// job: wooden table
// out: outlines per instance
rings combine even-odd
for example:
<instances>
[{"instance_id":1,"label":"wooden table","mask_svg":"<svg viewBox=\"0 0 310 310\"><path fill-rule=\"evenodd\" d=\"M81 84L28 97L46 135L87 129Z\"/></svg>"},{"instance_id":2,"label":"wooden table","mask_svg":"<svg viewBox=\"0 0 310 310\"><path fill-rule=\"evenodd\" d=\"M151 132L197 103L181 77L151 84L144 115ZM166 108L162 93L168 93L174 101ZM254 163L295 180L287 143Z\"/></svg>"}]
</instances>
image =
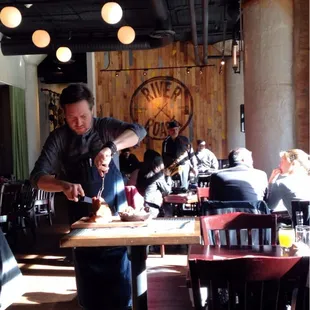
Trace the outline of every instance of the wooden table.
<instances>
[{"instance_id":1,"label":"wooden table","mask_svg":"<svg viewBox=\"0 0 310 310\"><path fill-rule=\"evenodd\" d=\"M298 264L301 273L309 268L309 251L305 252L305 256L296 255L296 252L292 251L288 252L283 252L280 246L244 246L240 247L236 246L229 247L225 246L214 246L192 245L188 256L191 278L191 282L193 293L193 297L195 301L195 305L201 305L200 283L204 283L204 277L200 278L198 274L203 265L202 261L206 261L210 262L221 261L231 262L233 264L230 265L225 264L221 270L218 264L215 272L212 276L208 273L210 279L216 277L217 281L226 281L232 278L235 279L242 275L239 268L234 265L232 260L239 259L244 259L251 258L257 261L261 258L277 258L277 263L282 267L278 269L271 267L270 269L264 268L265 275L262 277L265 277L267 272L269 277L274 278L281 277L283 272L287 272L292 269L292 267ZM304 297L304 291L301 287L299 295L301 296L301 304ZM304 285L306 282L307 272L303 276ZM257 274L255 276L259 275L262 276L260 268L260 271L256 270ZM222 274L217 274L218 269L222 271ZM225 268L229 268L229 272L225 272ZM275 264L274 259L272 264ZM296 309L301 309L297 307Z\"/></svg>"},{"instance_id":2,"label":"wooden table","mask_svg":"<svg viewBox=\"0 0 310 310\"><path fill-rule=\"evenodd\" d=\"M233 246L229 247L225 246L214 246L192 245L188 258L190 260L194 260L198 259L203 260L224 260L228 259L241 258L249 256L262 257L260 256L279 257L296 257L294 253L283 253L283 252L280 246L273 246L269 245L259 246Z\"/></svg>"},{"instance_id":3,"label":"wooden table","mask_svg":"<svg viewBox=\"0 0 310 310\"><path fill-rule=\"evenodd\" d=\"M184 206L189 204L191 207L189 211L192 211L196 216L196 205L198 202L198 198L197 194L183 193L179 193L181 194L171 194L164 197L164 203L166 204L170 204L177 207L174 211L173 209L172 215L183 216L184 214Z\"/></svg>"},{"instance_id":4,"label":"wooden table","mask_svg":"<svg viewBox=\"0 0 310 310\"><path fill-rule=\"evenodd\" d=\"M147 245L189 244L200 244L201 240L200 223L199 218L191 217L183 217L181 218L162 218L154 219L147 223L146 226L134 227L128 223L127 227L125 221L123 227L117 226L113 227L113 221L108 228L92 228L74 229L60 240L60 247L93 247L116 246L128 246L129 253L132 264L131 272L132 274L132 288L133 310L147 310L147 275L146 271Z\"/></svg>"}]
</instances>

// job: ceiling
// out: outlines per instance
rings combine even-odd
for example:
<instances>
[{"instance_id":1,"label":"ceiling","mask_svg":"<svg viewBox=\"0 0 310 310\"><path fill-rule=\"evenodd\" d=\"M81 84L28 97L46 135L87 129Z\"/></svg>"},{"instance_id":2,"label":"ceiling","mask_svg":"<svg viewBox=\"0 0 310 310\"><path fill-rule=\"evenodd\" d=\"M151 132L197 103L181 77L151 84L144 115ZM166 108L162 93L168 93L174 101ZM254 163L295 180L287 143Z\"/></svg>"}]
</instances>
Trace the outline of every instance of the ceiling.
<instances>
[{"instance_id":1,"label":"ceiling","mask_svg":"<svg viewBox=\"0 0 310 310\"><path fill-rule=\"evenodd\" d=\"M106 1L80 0L32 0L31 8L26 8L25 4L29 3L29 0L0 1L0 9L8 5L13 5L19 8L23 17L22 22L16 29L8 29L0 23L0 33L2 33L1 50L4 55L43 54L49 54L39 67L39 74L46 82L50 82L52 77L50 70L55 73L55 81L70 79L71 72L75 72L71 78L80 79L76 72L80 72L86 80L86 52L101 51L150 49L164 46L174 41L192 41L192 25L196 24L197 43L202 45L204 40L203 13L203 0L192 0L195 14L191 14L190 5L191 0L116 0L121 6L123 10L123 18L118 24L112 25L105 23L101 17L101 8ZM213 44L220 41L231 39L239 30L239 0L205 0L208 5L208 21L205 33L206 43ZM50 33L51 43L47 48L41 49L35 47L31 40L32 34L36 29L45 29ZM124 25L130 25L135 29L136 35L135 41L128 45L121 44L117 38L117 30ZM55 50L62 45L66 45L73 51L73 61L66 65L57 63L55 59ZM196 23L193 23L192 17L196 18Z\"/></svg>"}]
</instances>

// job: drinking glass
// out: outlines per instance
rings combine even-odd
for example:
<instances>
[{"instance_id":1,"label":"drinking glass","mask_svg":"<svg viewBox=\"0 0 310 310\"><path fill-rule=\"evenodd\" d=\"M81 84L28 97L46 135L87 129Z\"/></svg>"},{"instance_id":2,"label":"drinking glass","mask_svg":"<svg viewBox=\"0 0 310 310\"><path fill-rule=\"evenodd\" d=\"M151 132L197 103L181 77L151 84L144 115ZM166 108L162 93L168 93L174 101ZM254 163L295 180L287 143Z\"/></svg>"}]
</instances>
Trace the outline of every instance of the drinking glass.
<instances>
[{"instance_id":1,"label":"drinking glass","mask_svg":"<svg viewBox=\"0 0 310 310\"><path fill-rule=\"evenodd\" d=\"M296 218L296 225L303 225L303 212L301 211L297 211L295 212Z\"/></svg>"},{"instance_id":2,"label":"drinking glass","mask_svg":"<svg viewBox=\"0 0 310 310\"><path fill-rule=\"evenodd\" d=\"M289 251L289 250L292 246L295 240L295 232L293 228L291 227L286 228L282 227L279 230L278 237L279 235L279 243L281 247L282 247L284 251Z\"/></svg>"},{"instance_id":3,"label":"drinking glass","mask_svg":"<svg viewBox=\"0 0 310 310\"><path fill-rule=\"evenodd\" d=\"M309 246L310 246L310 226L306 225L296 225L295 229L296 235L296 242L304 243L305 244Z\"/></svg>"}]
</instances>

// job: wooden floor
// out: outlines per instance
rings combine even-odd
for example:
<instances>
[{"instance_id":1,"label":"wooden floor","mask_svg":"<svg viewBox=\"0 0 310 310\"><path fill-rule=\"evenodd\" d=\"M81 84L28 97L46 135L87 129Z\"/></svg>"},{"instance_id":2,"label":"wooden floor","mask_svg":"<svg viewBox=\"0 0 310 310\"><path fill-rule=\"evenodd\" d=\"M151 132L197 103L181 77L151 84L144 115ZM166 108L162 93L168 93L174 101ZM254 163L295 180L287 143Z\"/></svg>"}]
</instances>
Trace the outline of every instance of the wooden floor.
<instances>
[{"instance_id":1,"label":"wooden floor","mask_svg":"<svg viewBox=\"0 0 310 310\"><path fill-rule=\"evenodd\" d=\"M41 219L41 225L38 231L38 238L35 246L32 245L31 236L20 236L18 246L13 250L17 259L22 272L24 276L25 291L24 295L7 309L10 310L76 310L80 309L77 300L74 269L71 263L66 261L66 256L70 254L70 249L59 249L59 239L68 229L66 222L66 211L56 207L56 217L51 228L44 219ZM186 255L176 254L168 254L163 259L158 255L150 255L147 261L148 271L148 305L150 310L187 310L192 309L186 284L187 260ZM171 253L176 251L170 250Z\"/></svg>"}]
</instances>

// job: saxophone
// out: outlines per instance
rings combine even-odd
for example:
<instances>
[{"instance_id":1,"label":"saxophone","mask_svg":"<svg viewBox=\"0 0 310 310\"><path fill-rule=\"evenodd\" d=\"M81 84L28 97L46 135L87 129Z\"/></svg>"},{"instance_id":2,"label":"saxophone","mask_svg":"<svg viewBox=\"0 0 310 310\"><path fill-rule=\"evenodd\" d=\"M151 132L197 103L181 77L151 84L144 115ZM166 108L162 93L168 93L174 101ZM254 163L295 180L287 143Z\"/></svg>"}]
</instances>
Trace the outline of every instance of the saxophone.
<instances>
[{"instance_id":1,"label":"saxophone","mask_svg":"<svg viewBox=\"0 0 310 310\"><path fill-rule=\"evenodd\" d=\"M187 158L189 158L188 154L188 150L185 150L178 158L174 160L174 162L165 169L168 173L171 177L172 176L176 174L181 172L183 168L180 164L181 161Z\"/></svg>"}]
</instances>

